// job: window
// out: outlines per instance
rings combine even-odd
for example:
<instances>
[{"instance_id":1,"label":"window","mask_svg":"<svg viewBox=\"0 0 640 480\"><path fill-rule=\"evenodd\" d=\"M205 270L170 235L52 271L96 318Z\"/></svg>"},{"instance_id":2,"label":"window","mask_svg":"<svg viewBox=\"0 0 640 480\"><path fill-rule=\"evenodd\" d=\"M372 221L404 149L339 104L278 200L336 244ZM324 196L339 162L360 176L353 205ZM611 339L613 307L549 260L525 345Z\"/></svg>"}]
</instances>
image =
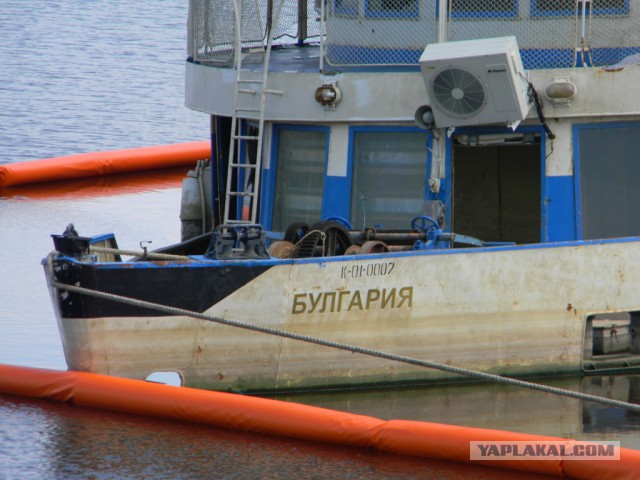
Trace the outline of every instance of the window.
<instances>
[{"instance_id":1,"label":"window","mask_svg":"<svg viewBox=\"0 0 640 480\"><path fill-rule=\"evenodd\" d=\"M351 224L357 229L380 224L386 229L410 228L411 219L422 214L425 197L426 167L427 162L426 133L421 131L402 130L398 129L377 131L354 129L353 134L353 172L351 198Z\"/></svg>"},{"instance_id":2,"label":"window","mask_svg":"<svg viewBox=\"0 0 640 480\"><path fill-rule=\"evenodd\" d=\"M574 141L577 145L576 164L576 179L578 186L577 204L581 206L581 226L583 239L610 238L640 235L640 203L638 199L637 189L640 182L640 164L637 151L637 140L640 135L640 124L614 125L578 125L574 132Z\"/></svg>"},{"instance_id":3,"label":"window","mask_svg":"<svg viewBox=\"0 0 640 480\"><path fill-rule=\"evenodd\" d=\"M577 11L581 12L581 1L577 5L576 0L532 0L532 16L566 16L575 15ZM587 11L593 15L629 15L629 0L586 0L585 2Z\"/></svg>"},{"instance_id":4,"label":"window","mask_svg":"<svg viewBox=\"0 0 640 480\"><path fill-rule=\"evenodd\" d=\"M277 140L277 170L275 184L275 192L272 229L276 231L285 231L290 224L297 222L315 223L321 218L323 186L328 135L326 129L300 128L283 128L278 131Z\"/></svg>"},{"instance_id":5,"label":"window","mask_svg":"<svg viewBox=\"0 0 640 480\"><path fill-rule=\"evenodd\" d=\"M335 0L334 7L334 14L338 15L353 16L358 16L358 10L359 0Z\"/></svg>"},{"instance_id":6,"label":"window","mask_svg":"<svg viewBox=\"0 0 640 480\"><path fill-rule=\"evenodd\" d=\"M532 14L535 16L569 15L573 15L577 8L576 0L535 0L532 3Z\"/></svg>"},{"instance_id":7,"label":"window","mask_svg":"<svg viewBox=\"0 0 640 480\"><path fill-rule=\"evenodd\" d=\"M516 0L449 0L448 7L451 18L493 18L516 17L518 4Z\"/></svg>"},{"instance_id":8,"label":"window","mask_svg":"<svg viewBox=\"0 0 640 480\"><path fill-rule=\"evenodd\" d=\"M367 17L418 17L418 4L417 0L365 0L365 9Z\"/></svg>"}]
</instances>

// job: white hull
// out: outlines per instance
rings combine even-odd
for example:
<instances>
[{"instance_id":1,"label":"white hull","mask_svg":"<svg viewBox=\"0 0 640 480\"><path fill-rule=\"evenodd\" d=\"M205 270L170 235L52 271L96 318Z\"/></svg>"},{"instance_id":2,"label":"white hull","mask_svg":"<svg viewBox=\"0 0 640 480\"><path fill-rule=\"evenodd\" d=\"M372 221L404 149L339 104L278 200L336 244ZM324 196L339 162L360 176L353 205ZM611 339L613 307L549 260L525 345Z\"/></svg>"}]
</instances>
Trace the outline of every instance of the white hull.
<instances>
[{"instance_id":1,"label":"white hull","mask_svg":"<svg viewBox=\"0 0 640 480\"><path fill-rule=\"evenodd\" d=\"M591 358L591 345L585 344L586 318L592 314L640 311L640 242L636 240L430 252L418 252L281 262L206 311L209 315L474 370L516 376L580 372L585 359ZM157 371L179 372L186 385L212 389L249 391L362 386L452 379L451 374L210 323L190 317L160 317L79 318L58 320L70 369L143 379Z\"/></svg>"}]
</instances>

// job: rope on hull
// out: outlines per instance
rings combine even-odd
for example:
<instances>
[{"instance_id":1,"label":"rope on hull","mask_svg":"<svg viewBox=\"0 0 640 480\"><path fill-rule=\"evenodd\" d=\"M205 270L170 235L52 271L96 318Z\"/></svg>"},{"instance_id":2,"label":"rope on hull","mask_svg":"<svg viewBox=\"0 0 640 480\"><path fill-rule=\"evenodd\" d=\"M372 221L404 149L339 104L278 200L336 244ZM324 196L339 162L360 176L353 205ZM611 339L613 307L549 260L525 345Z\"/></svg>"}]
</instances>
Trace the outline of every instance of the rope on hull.
<instances>
[{"instance_id":1,"label":"rope on hull","mask_svg":"<svg viewBox=\"0 0 640 480\"><path fill-rule=\"evenodd\" d=\"M640 404L631 403L589 394L534 383L509 377L447 365L436 362L414 358L342 343L325 340L309 336L232 320L225 319L201 313L132 298L61 283L56 281L51 281L51 286L55 288L140 307L152 309L166 313L185 316L229 326L332 348L417 366L434 369L482 380L540 391L627 409L631 411L640 412Z\"/></svg>"}]
</instances>

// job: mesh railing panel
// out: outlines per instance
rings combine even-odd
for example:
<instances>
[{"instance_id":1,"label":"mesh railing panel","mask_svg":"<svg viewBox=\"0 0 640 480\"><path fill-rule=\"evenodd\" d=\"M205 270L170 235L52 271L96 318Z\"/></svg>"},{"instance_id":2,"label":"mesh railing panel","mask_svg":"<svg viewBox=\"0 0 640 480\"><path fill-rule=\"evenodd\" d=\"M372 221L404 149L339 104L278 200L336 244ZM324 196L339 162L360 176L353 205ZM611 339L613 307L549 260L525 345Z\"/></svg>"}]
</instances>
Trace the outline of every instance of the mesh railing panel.
<instances>
[{"instance_id":1,"label":"mesh railing panel","mask_svg":"<svg viewBox=\"0 0 640 480\"><path fill-rule=\"evenodd\" d=\"M285 0L283 5L278 24L274 26L273 33L273 38L278 39L285 37L303 41L316 38L318 41L322 33L322 26L320 21L319 4L316 0L306 0L305 4L306 6L306 32L298 32L298 16L305 13L305 12L299 9L298 0Z\"/></svg>"},{"instance_id":2,"label":"mesh railing panel","mask_svg":"<svg viewBox=\"0 0 640 480\"><path fill-rule=\"evenodd\" d=\"M437 40L437 20L435 15L438 0L327 0L326 39L325 43L326 59L330 65L375 65L384 64L415 65L426 45Z\"/></svg>"},{"instance_id":3,"label":"mesh railing panel","mask_svg":"<svg viewBox=\"0 0 640 480\"><path fill-rule=\"evenodd\" d=\"M190 15L192 34L192 54L195 60L226 61L233 56L233 41L235 29L235 23L232 4L228 3L218 5L216 9L210 2L203 0L191 0L190 7ZM226 21L221 21L222 17Z\"/></svg>"},{"instance_id":4,"label":"mesh railing panel","mask_svg":"<svg viewBox=\"0 0 640 480\"><path fill-rule=\"evenodd\" d=\"M640 35L640 17L637 10L638 3L631 4L631 0L592 0L587 17L587 45L586 62L596 66L607 66L621 62L627 57L640 54L640 43L637 39Z\"/></svg>"},{"instance_id":5,"label":"mesh railing panel","mask_svg":"<svg viewBox=\"0 0 640 480\"><path fill-rule=\"evenodd\" d=\"M575 51L577 28L577 0L454 0L449 3L448 18L448 37L450 41L486 38L515 35L517 39L524 67L528 69L571 67L575 65L576 58Z\"/></svg>"},{"instance_id":6,"label":"mesh railing panel","mask_svg":"<svg viewBox=\"0 0 640 480\"><path fill-rule=\"evenodd\" d=\"M242 43L243 61L262 61L267 20L283 1L279 21L273 25L272 32L275 39L286 37L302 41L314 38L323 38L326 63L336 66L382 65L415 65L427 44L438 41L440 21L445 22L446 39L450 41L477 39L516 35L524 66L528 69L572 67L578 65L604 66L614 64L631 55L640 54L640 15L636 16L632 0L299 0L306 3L299 7L298 0L273 0L272 7L267 0L191 0L190 49L195 60L225 64L233 63L235 30L234 1L238 2L242 11ZM439 1L447 1L444 18L439 18ZM321 1L325 1L325 23L319 20ZM298 18L307 19L299 24Z\"/></svg>"},{"instance_id":7,"label":"mesh railing panel","mask_svg":"<svg viewBox=\"0 0 640 480\"><path fill-rule=\"evenodd\" d=\"M192 0L191 8L193 36L194 48L193 56L194 60L227 64L233 63L234 57L236 23L234 11L234 2L237 1L241 11L242 51L247 52L257 49L263 45L264 29L263 15L260 2L254 0L226 0L213 2L209 0Z\"/></svg>"},{"instance_id":8,"label":"mesh railing panel","mask_svg":"<svg viewBox=\"0 0 640 480\"><path fill-rule=\"evenodd\" d=\"M283 37L298 38L299 33L298 28L298 0L231 0L191 0L190 13L190 43L191 53L195 61L226 64L234 64L235 24L234 5L236 1L241 11L241 23L243 62L258 62L262 61L266 39L267 19L275 19L276 10L281 9L278 21L272 27L272 33L275 40ZM307 28L303 40L320 37L322 28L319 16L315 9L315 0L306 0Z\"/></svg>"},{"instance_id":9,"label":"mesh railing panel","mask_svg":"<svg viewBox=\"0 0 640 480\"><path fill-rule=\"evenodd\" d=\"M439 17L438 0L328 0L327 37L327 62L336 65L388 64L415 64L428 43L437 41ZM570 14L560 16L555 11L567 8L567 0L448 0L446 12L446 36L449 41L476 39L516 35L526 68L567 67L575 65L576 24L576 10L577 0L569 0ZM360 21L358 28L345 28L345 21L349 16Z\"/></svg>"},{"instance_id":10,"label":"mesh railing panel","mask_svg":"<svg viewBox=\"0 0 640 480\"><path fill-rule=\"evenodd\" d=\"M640 17L634 17L630 0L522 0L447 0L445 38L450 41L476 39L516 35L524 66L528 69L572 67L578 65L610 65L631 54L640 53ZM327 0L326 53L328 63L336 65L416 64L420 54L429 42L437 41L439 17L437 0Z\"/></svg>"}]
</instances>

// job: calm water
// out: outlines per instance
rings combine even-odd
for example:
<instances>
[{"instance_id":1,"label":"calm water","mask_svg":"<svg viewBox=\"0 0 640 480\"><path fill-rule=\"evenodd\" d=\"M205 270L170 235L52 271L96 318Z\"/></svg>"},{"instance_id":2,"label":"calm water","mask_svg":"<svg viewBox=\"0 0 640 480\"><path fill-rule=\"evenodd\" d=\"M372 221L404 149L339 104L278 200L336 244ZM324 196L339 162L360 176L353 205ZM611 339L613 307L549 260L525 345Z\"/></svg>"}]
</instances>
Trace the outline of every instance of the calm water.
<instances>
[{"instance_id":1,"label":"calm water","mask_svg":"<svg viewBox=\"0 0 640 480\"><path fill-rule=\"evenodd\" d=\"M206 139L208 130L206 117L183 107L184 59L186 55L186 34L187 0L157 0L150 2L107 0L73 0L61 1L39 0L1 0L0 8L0 163L100 150L105 150Z\"/></svg>"},{"instance_id":2,"label":"calm water","mask_svg":"<svg viewBox=\"0 0 640 480\"><path fill-rule=\"evenodd\" d=\"M42 1L0 0L0 164L76 153L207 139L208 117L182 107L187 0L128 2L101 0ZM505 478L493 470L470 470L465 467L252 435L89 410L0 395L0 478L410 478ZM181 170L105 179L91 179L46 186L0 190L0 363L59 369L67 368L39 261L52 249L49 234L62 232L71 221L82 235L114 231L122 248L138 249L140 241L152 241L152 248L177 241L180 235L179 210ZM287 399L387 418L408 418L578 438L620 440L624 446L640 449L640 417L620 409L605 408L569 399L495 385L476 385L346 394L302 395ZM640 402L640 376L554 379L549 384L630 401Z\"/></svg>"}]
</instances>

